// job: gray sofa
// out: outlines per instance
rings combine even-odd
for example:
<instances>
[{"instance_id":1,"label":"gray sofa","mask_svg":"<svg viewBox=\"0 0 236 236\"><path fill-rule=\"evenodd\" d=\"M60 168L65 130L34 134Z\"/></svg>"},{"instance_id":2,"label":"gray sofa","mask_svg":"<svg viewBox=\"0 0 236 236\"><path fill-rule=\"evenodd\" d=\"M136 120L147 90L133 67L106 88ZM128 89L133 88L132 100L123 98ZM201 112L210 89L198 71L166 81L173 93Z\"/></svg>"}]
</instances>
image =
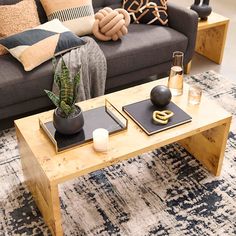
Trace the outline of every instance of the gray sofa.
<instances>
[{"instance_id":1,"label":"gray sofa","mask_svg":"<svg viewBox=\"0 0 236 236\"><path fill-rule=\"evenodd\" d=\"M170 68L173 51L179 50L185 53L184 65L191 60L194 50L196 35L198 18L195 12L169 3L168 6L169 26L167 27L152 25L143 25L131 24L129 28L129 32L121 41L113 42L98 42L107 59L108 70L107 72L106 91L144 79L151 75L168 72ZM37 68L30 72L24 72L22 65L9 54L0 56L0 124L1 127L1 120L46 108L51 105L50 101L46 96L43 89L51 89L53 80L51 61L46 62ZM93 0L93 5L96 11L101 8L108 6L115 8L121 7L122 0ZM36 0L40 19L42 23L46 22L46 17L39 0ZM0 0L0 5L7 4L12 4L18 2L17 0Z\"/></svg>"}]
</instances>

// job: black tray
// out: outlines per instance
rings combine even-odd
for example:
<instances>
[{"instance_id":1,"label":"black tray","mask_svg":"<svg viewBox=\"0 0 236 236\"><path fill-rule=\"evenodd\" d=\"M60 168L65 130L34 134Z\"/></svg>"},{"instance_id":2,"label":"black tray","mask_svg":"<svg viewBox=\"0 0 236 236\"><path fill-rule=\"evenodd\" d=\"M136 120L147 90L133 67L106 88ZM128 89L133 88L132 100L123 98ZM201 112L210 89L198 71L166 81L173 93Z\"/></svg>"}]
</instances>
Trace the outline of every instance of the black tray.
<instances>
[{"instance_id":1,"label":"black tray","mask_svg":"<svg viewBox=\"0 0 236 236\"><path fill-rule=\"evenodd\" d=\"M72 135L64 135L57 132L54 127L52 120L46 121L49 119L39 118L40 125L42 129L43 129L55 146L57 152L61 152L66 150L92 141L92 133L95 129L99 128L103 128L108 130L110 135L111 134L127 129L128 122L126 118L122 116L116 108L110 103L106 100L105 106L100 107L89 110L83 112L84 120L84 125L83 129L79 133Z\"/></svg>"},{"instance_id":2,"label":"black tray","mask_svg":"<svg viewBox=\"0 0 236 236\"><path fill-rule=\"evenodd\" d=\"M139 125L148 135L151 135L171 128L191 121L192 120L191 116L190 116L175 104L176 103L170 102L166 107L162 108L153 105L149 98L147 100L142 101L127 105L123 107L123 109L135 123ZM168 123L166 125L160 124L154 124L152 121L152 115L155 110L170 110L174 112L174 116L170 118Z\"/></svg>"}]
</instances>

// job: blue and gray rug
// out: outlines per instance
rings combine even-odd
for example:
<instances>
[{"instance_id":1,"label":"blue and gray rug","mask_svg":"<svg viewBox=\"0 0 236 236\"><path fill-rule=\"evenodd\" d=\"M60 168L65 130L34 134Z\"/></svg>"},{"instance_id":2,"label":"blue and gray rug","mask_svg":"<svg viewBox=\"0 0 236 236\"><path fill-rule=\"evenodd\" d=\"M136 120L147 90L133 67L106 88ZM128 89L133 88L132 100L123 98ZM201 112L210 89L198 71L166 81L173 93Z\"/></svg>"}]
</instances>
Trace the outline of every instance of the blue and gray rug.
<instances>
[{"instance_id":1,"label":"blue and gray rug","mask_svg":"<svg viewBox=\"0 0 236 236\"><path fill-rule=\"evenodd\" d=\"M66 183L60 186L60 190L63 224L65 235L85 235L94 236L98 235L131 236L171 235L176 236L189 235L187 236L198 235L204 236L211 235L236 235L236 85L211 71L199 75L186 78L187 82L201 86L206 95L213 98L234 116L228 141L222 175L218 177L213 176L183 148L176 144L172 144L121 163ZM0 132L0 235L50 235L49 231L42 218L24 182L14 128Z\"/></svg>"}]
</instances>

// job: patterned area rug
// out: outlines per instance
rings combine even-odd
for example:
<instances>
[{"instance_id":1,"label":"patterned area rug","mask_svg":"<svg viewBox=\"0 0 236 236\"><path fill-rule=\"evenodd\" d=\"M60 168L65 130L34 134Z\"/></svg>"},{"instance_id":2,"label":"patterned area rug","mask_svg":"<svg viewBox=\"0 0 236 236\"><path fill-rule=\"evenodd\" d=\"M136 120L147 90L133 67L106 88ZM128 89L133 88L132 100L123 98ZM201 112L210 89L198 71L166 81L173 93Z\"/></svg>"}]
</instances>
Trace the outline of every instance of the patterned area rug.
<instances>
[{"instance_id":1,"label":"patterned area rug","mask_svg":"<svg viewBox=\"0 0 236 236\"><path fill-rule=\"evenodd\" d=\"M74 180L60 186L60 190L63 224L65 235L87 235L91 236L100 235L127 235L131 236L172 235L177 236L188 235L236 235L236 85L213 72L207 72L199 75L186 78L187 82L201 86L206 95L213 98L234 116L228 141L222 175L218 177L213 176L183 148L176 144L172 144L121 163ZM42 218L24 182L14 129L10 129L0 133L0 235L50 235L49 231Z\"/></svg>"}]
</instances>

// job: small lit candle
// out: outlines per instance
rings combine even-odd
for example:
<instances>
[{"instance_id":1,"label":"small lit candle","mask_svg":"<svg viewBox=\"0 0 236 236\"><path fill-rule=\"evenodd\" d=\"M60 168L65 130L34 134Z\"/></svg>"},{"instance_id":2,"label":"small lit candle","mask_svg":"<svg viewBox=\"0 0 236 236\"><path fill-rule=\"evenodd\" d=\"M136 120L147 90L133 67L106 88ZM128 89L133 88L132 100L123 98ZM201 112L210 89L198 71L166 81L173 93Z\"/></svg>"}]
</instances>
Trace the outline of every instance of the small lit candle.
<instances>
[{"instance_id":1,"label":"small lit candle","mask_svg":"<svg viewBox=\"0 0 236 236\"><path fill-rule=\"evenodd\" d=\"M95 150L99 152L106 152L108 150L109 140L109 134L108 130L101 128L99 128L93 131L93 145Z\"/></svg>"}]
</instances>

